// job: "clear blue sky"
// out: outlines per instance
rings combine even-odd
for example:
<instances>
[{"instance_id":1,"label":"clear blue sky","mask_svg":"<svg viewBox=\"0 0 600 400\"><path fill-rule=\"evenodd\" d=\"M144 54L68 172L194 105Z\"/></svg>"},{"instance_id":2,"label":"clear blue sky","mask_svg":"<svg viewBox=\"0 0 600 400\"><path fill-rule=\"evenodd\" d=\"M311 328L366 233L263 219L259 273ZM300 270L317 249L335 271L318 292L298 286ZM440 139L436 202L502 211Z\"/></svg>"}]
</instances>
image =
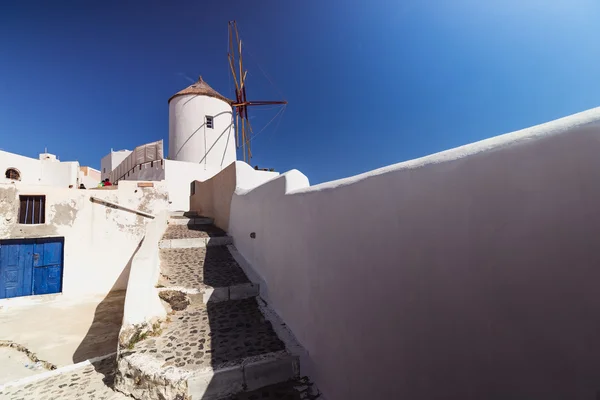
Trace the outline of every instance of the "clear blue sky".
<instances>
[{"instance_id":1,"label":"clear blue sky","mask_svg":"<svg viewBox=\"0 0 600 400\"><path fill-rule=\"evenodd\" d=\"M537 0L311 1L7 1L0 2L0 149L34 157L46 147L63 160L79 160L81 164L99 167L100 158L112 149L129 148L168 136L168 97L191 83L184 76L195 78L200 74L217 91L232 96L227 59L227 20L237 19L246 48L249 99L278 99L280 90L290 103L278 126L276 121L255 138L253 163L283 171L295 168L305 173L313 184L351 175L522 128L600 105L600 3L596 0ZM253 125L259 131L278 110L266 109L254 112ZM258 66L266 71L277 87L271 85Z\"/></svg>"}]
</instances>

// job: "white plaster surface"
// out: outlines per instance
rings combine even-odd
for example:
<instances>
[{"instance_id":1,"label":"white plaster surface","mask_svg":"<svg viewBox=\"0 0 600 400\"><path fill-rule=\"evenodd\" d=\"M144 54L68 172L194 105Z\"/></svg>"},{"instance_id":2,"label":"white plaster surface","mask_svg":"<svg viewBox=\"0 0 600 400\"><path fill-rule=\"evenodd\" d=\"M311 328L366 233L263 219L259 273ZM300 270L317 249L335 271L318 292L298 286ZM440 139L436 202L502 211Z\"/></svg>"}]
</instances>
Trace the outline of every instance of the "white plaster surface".
<instances>
[{"instance_id":1,"label":"white plaster surface","mask_svg":"<svg viewBox=\"0 0 600 400\"><path fill-rule=\"evenodd\" d=\"M101 159L101 179L103 180L110 177L111 172L124 160L133 152L129 150L125 150L113 151L111 148L111 152Z\"/></svg>"},{"instance_id":2,"label":"white plaster surface","mask_svg":"<svg viewBox=\"0 0 600 400\"><path fill-rule=\"evenodd\" d=\"M120 328L123 305L124 291L110 293L110 296L99 295L83 296L76 298L60 296L51 301L30 306L13 307L0 310L0 338L22 345L32 352L40 359L51 363L59 367L65 366L91 358L115 352L117 348L118 333ZM0 357L0 364L5 363L4 359Z\"/></svg>"},{"instance_id":3,"label":"white plaster surface","mask_svg":"<svg viewBox=\"0 0 600 400\"><path fill-rule=\"evenodd\" d=\"M154 188L137 188L137 182L128 181L120 184L116 190L80 190L18 184L0 184L0 239L43 237L64 237L63 295L68 296L76 296L94 294L105 294L112 290L121 290L126 288L130 262L144 234L144 227L149 219L136 214L90 202L90 196L94 196L135 209L155 214L167 208L167 196L164 184L156 183ZM46 195L46 224L26 225L18 224L19 195L27 194ZM11 303L12 299L3 299L0 303Z\"/></svg>"},{"instance_id":4,"label":"white plaster surface","mask_svg":"<svg viewBox=\"0 0 600 400\"><path fill-rule=\"evenodd\" d=\"M5 173L8 168L16 168L20 173L21 178L20 183L49 186L55 186L67 188L71 185L75 187L78 183L79 171L79 162L62 162L51 160L40 160L11 153L4 151L0 151L0 183L9 183L13 181L5 178Z\"/></svg>"},{"instance_id":5,"label":"white plaster surface","mask_svg":"<svg viewBox=\"0 0 600 400\"><path fill-rule=\"evenodd\" d=\"M547 399L586 398L598 393L600 346L599 299L596 281L600 280L600 253L596 252L600 228L600 109L593 109L570 117L415 160L379 169L354 177L310 187L306 176L293 170L254 189L236 191L232 199L229 234L234 237L235 245L257 273L272 307L288 325L310 356L316 382L328 399L541 398Z\"/></svg>"},{"instance_id":6,"label":"white plaster surface","mask_svg":"<svg viewBox=\"0 0 600 400\"><path fill-rule=\"evenodd\" d=\"M232 194L237 188L244 189L250 189L260 185L280 174L276 172L257 171L244 162L236 161L215 175L204 181L194 181L195 192L190 198L190 210L196 212L200 215L207 216L213 218L215 225L224 230L228 230Z\"/></svg>"},{"instance_id":7,"label":"white plaster surface","mask_svg":"<svg viewBox=\"0 0 600 400\"><path fill-rule=\"evenodd\" d=\"M30 360L26 354L14 348L6 347L0 347L0 387L4 384L16 380L35 375L47 371L42 365L38 365Z\"/></svg>"},{"instance_id":8,"label":"white plaster surface","mask_svg":"<svg viewBox=\"0 0 600 400\"><path fill-rule=\"evenodd\" d=\"M221 166L214 166L182 161L165 160L165 176L168 192L169 192L170 210L176 211L179 210L186 211L190 210L191 183L197 180L203 181L215 175L221 170Z\"/></svg>"},{"instance_id":9,"label":"white plaster surface","mask_svg":"<svg viewBox=\"0 0 600 400\"><path fill-rule=\"evenodd\" d=\"M155 219L150 222L146 225L144 240L132 262L126 295L123 319L123 327L150 322L154 318L162 318L166 316L166 312L160 301L156 287L160 270L159 248L157 244L167 228L168 211L164 210L157 215Z\"/></svg>"},{"instance_id":10,"label":"white plaster surface","mask_svg":"<svg viewBox=\"0 0 600 400\"><path fill-rule=\"evenodd\" d=\"M101 180L101 174L99 170L96 170L90 167L80 167L79 176L79 184L84 184L87 189L97 187Z\"/></svg>"},{"instance_id":11,"label":"white plaster surface","mask_svg":"<svg viewBox=\"0 0 600 400\"><path fill-rule=\"evenodd\" d=\"M235 137L232 109L230 105L224 101L216 98L200 95L184 95L175 97L169 101L169 159L203 164L210 167L223 168L236 160ZM213 116L214 129L207 128L205 122L206 116Z\"/></svg>"}]
</instances>

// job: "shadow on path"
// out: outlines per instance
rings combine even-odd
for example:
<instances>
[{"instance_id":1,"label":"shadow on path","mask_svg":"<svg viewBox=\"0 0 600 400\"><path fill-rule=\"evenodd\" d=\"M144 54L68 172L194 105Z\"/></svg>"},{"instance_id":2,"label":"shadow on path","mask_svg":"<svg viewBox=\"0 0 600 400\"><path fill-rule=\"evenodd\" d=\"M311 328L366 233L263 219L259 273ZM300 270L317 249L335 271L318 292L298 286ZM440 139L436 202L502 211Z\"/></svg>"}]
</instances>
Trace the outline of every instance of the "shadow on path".
<instances>
[{"instance_id":1,"label":"shadow on path","mask_svg":"<svg viewBox=\"0 0 600 400\"><path fill-rule=\"evenodd\" d=\"M73 362L78 363L89 359L106 355L117 351L118 345L118 337L122 324L125 296L126 291L117 288L120 282L127 281L132 261L140 246L138 246L125 267L109 292L96 308L92 323L86 335L76 350L73 355Z\"/></svg>"}]
</instances>

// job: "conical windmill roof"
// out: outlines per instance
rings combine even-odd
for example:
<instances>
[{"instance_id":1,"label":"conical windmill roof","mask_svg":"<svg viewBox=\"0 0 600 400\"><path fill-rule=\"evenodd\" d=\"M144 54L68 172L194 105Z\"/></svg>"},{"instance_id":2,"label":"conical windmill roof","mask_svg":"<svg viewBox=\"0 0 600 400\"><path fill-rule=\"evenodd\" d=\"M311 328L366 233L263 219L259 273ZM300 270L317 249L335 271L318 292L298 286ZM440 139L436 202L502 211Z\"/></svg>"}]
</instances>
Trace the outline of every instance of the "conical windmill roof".
<instances>
[{"instance_id":1,"label":"conical windmill roof","mask_svg":"<svg viewBox=\"0 0 600 400\"><path fill-rule=\"evenodd\" d=\"M178 92L169 98L169 102L174 98L178 96L189 95L202 95L211 97L219 99L228 103L232 105L233 101L227 98L216 91L205 82L200 75L197 82Z\"/></svg>"}]
</instances>

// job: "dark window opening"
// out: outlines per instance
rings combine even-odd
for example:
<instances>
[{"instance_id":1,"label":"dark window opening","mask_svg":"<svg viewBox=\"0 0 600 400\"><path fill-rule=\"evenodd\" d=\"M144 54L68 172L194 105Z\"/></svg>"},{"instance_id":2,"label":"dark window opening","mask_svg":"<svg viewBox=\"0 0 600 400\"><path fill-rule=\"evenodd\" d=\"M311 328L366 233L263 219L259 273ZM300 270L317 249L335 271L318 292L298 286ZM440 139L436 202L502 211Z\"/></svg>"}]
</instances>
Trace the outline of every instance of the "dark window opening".
<instances>
[{"instance_id":1,"label":"dark window opening","mask_svg":"<svg viewBox=\"0 0 600 400\"><path fill-rule=\"evenodd\" d=\"M195 195L195 182L191 182L191 187L190 189L191 195Z\"/></svg>"},{"instance_id":2,"label":"dark window opening","mask_svg":"<svg viewBox=\"0 0 600 400\"><path fill-rule=\"evenodd\" d=\"M19 219L19 224L45 224L45 196L20 196Z\"/></svg>"},{"instance_id":3,"label":"dark window opening","mask_svg":"<svg viewBox=\"0 0 600 400\"><path fill-rule=\"evenodd\" d=\"M211 116L206 116L206 127L210 129L213 129L214 125L213 124L213 117Z\"/></svg>"},{"instance_id":4,"label":"dark window opening","mask_svg":"<svg viewBox=\"0 0 600 400\"><path fill-rule=\"evenodd\" d=\"M106 173L106 168L103 168L103 173Z\"/></svg>"},{"instance_id":5,"label":"dark window opening","mask_svg":"<svg viewBox=\"0 0 600 400\"><path fill-rule=\"evenodd\" d=\"M153 167L154 163L152 160L150 163L151 169Z\"/></svg>"},{"instance_id":6,"label":"dark window opening","mask_svg":"<svg viewBox=\"0 0 600 400\"><path fill-rule=\"evenodd\" d=\"M8 168L5 173L5 177L8 179L15 180L20 180L20 175L19 171L14 168Z\"/></svg>"}]
</instances>

